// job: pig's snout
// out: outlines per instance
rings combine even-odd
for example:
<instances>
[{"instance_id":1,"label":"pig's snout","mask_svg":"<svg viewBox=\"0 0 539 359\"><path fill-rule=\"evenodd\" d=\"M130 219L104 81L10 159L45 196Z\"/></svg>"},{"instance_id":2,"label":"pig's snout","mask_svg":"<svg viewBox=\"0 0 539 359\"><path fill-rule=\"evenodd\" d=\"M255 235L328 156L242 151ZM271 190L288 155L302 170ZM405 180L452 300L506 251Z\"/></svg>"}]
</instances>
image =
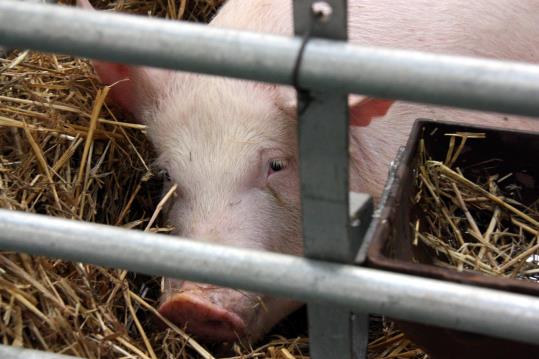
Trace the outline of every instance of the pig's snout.
<instances>
[{"instance_id":1,"label":"pig's snout","mask_svg":"<svg viewBox=\"0 0 539 359\"><path fill-rule=\"evenodd\" d=\"M168 296L163 301L158 311L166 318L181 328L184 328L198 339L216 342L236 341L240 337L242 337L245 333L246 326L244 322L238 315L231 311L211 302L206 298L195 293L186 291L172 294Z\"/></svg>"}]
</instances>

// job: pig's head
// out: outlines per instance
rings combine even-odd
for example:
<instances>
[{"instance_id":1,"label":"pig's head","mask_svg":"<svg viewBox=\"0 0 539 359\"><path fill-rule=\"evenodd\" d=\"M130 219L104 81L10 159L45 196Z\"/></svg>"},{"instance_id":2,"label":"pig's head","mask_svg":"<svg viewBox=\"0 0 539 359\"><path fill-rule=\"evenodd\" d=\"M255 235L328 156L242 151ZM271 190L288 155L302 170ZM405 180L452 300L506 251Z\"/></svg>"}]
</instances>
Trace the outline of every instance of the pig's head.
<instances>
[{"instance_id":1,"label":"pig's head","mask_svg":"<svg viewBox=\"0 0 539 359\"><path fill-rule=\"evenodd\" d=\"M96 63L95 68L106 83L118 83L110 90L113 99L131 112L148 127L148 134L158 153L157 166L167 174L166 186L177 185L176 194L167 211L167 219L175 228L174 234L199 240L241 247L302 255L302 244L300 230L299 190L297 160L296 125L294 110L288 100L294 96L293 90L286 90L272 85L214 77ZM166 279L160 310L161 314L203 339L218 341L232 341L245 336L255 340L300 304L295 302L236 290L178 280ZM111 78L111 71L121 76ZM122 83L120 77L130 78Z\"/></svg>"},{"instance_id":2,"label":"pig's head","mask_svg":"<svg viewBox=\"0 0 539 359\"><path fill-rule=\"evenodd\" d=\"M176 195L168 210L168 221L175 226L175 234L195 239L229 245L298 255L302 254L295 98L295 91L286 87L250 82L94 61L93 65L102 82L111 86L111 98L148 126L148 134L158 153L157 165L167 173L167 186L177 185ZM231 341L244 337L256 340L290 312L299 307L300 303L237 290L178 280L167 279L159 310L163 315L202 339L217 341ZM366 126L373 117L384 115L392 102L357 97L352 102L350 116L352 125ZM77 0L78 5L91 10L88 0Z\"/></svg>"},{"instance_id":3,"label":"pig's head","mask_svg":"<svg viewBox=\"0 0 539 359\"><path fill-rule=\"evenodd\" d=\"M284 87L237 80L99 62L93 63L103 83L112 84L112 98L148 126L148 134L159 155L157 163L168 175L168 185L177 184L176 196L168 209L168 219L175 227L175 234L199 240L229 245L298 255L302 255L297 139L294 90ZM242 336L256 340L284 317L300 305L296 302L225 288L171 279L166 282L159 310L163 315L202 339L217 341L233 341ZM388 102L364 99L355 102L351 108L352 122L357 125L366 125L371 118L383 114L389 105Z\"/></svg>"},{"instance_id":4,"label":"pig's head","mask_svg":"<svg viewBox=\"0 0 539 359\"><path fill-rule=\"evenodd\" d=\"M297 139L294 91L288 88L252 82L99 62L93 64L100 77L106 84L112 84L112 98L148 126L148 134L159 155L157 165L167 173L168 187L173 183L177 185L176 195L168 211L168 219L175 227L175 234L186 237L229 245L298 255L302 255ZM296 302L230 289L178 280L168 279L165 286L160 311L165 316L203 339L217 341L231 341L241 337L258 338L284 317L300 305ZM369 99L354 102L350 112L353 124L366 125L371 118L384 114L390 103Z\"/></svg>"},{"instance_id":5,"label":"pig's head","mask_svg":"<svg viewBox=\"0 0 539 359\"><path fill-rule=\"evenodd\" d=\"M182 236L229 245L296 254L302 254L302 246L298 236L299 220L295 128L294 117L283 108L278 106L280 93L275 86L197 75L176 74L167 94L158 106L143 114L149 126L148 132L159 153L159 166L167 171L170 181L178 185L177 196L168 213L168 218L176 228L176 233ZM216 340L232 340L244 335L256 337L265 332L281 318L299 305L295 303L239 291L170 280L160 310L169 318L188 327L200 337Z\"/></svg>"}]
</instances>

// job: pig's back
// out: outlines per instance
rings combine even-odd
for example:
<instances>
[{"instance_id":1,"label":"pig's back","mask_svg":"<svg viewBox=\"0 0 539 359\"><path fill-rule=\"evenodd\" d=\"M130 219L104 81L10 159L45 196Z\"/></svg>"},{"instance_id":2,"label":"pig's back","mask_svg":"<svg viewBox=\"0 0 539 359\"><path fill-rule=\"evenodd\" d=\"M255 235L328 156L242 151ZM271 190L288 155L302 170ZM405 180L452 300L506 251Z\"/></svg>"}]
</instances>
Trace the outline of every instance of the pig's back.
<instances>
[{"instance_id":1,"label":"pig's back","mask_svg":"<svg viewBox=\"0 0 539 359\"><path fill-rule=\"evenodd\" d=\"M446 0L442 1L422 0L349 0L349 36L351 42L363 45L419 50L441 53L523 60L533 63L539 56L539 46L535 46L539 33L539 27L536 20L539 16L539 3L535 0ZM292 0L229 0L222 8L212 22L212 26L288 35L292 34Z\"/></svg>"},{"instance_id":2,"label":"pig's back","mask_svg":"<svg viewBox=\"0 0 539 359\"><path fill-rule=\"evenodd\" d=\"M350 14L350 34L352 42L363 45L388 47L432 52L445 54L481 57L539 63L539 27L534 20L539 18L539 1L517 1L511 0L485 1L448 0L435 2L423 0L399 1L377 0L351 1ZM417 118L428 118L461 122L479 123L492 126L507 127L539 131L539 122L521 117L492 114L397 102L386 117L375 121L367 128L352 129L352 155L354 159L351 184L354 190L365 191L377 196L381 193L387 174L388 165L401 145L405 144L413 122Z\"/></svg>"},{"instance_id":3,"label":"pig's back","mask_svg":"<svg viewBox=\"0 0 539 359\"><path fill-rule=\"evenodd\" d=\"M511 59L533 62L539 58L539 46L534 46L538 43L539 29L536 20L539 16L539 2L532 0L446 0L442 1L420 0L360 0L349 2L349 26L350 40L356 44L426 51L440 53Z\"/></svg>"}]
</instances>

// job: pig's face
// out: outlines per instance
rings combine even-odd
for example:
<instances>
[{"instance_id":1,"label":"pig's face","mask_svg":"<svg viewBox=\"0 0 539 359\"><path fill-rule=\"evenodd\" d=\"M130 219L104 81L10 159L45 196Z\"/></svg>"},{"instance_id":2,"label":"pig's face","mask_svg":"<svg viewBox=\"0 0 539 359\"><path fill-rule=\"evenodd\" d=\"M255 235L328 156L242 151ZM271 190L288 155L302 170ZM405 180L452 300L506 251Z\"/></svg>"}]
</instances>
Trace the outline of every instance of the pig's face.
<instances>
[{"instance_id":1,"label":"pig's face","mask_svg":"<svg viewBox=\"0 0 539 359\"><path fill-rule=\"evenodd\" d=\"M169 185L177 184L176 196L168 209L168 221L175 226L175 234L186 237L228 245L300 255L302 251L299 215L299 189L295 118L282 89L278 87L235 80L196 75L176 74L167 95L162 97L157 107L144 112L149 134L159 153L158 166L167 172ZM240 336L258 337L296 307L296 303L213 286L168 280L160 311L168 317L200 337L212 340L233 340Z\"/></svg>"},{"instance_id":2,"label":"pig's face","mask_svg":"<svg viewBox=\"0 0 539 359\"><path fill-rule=\"evenodd\" d=\"M171 182L178 186L177 196L169 211L169 220L175 225L177 234L231 245L296 254L301 254L301 245L298 236L299 193L297 167L296 122L280 105L281 98L276 87L239 81L200 76L188 76L180 74L181 81L174 84L170 94L146 122L154 125L149 127L149 134L159 153L158 166L166 171ZM197 77L197 81L188 81Z\"/></svg>"}]
</instances>

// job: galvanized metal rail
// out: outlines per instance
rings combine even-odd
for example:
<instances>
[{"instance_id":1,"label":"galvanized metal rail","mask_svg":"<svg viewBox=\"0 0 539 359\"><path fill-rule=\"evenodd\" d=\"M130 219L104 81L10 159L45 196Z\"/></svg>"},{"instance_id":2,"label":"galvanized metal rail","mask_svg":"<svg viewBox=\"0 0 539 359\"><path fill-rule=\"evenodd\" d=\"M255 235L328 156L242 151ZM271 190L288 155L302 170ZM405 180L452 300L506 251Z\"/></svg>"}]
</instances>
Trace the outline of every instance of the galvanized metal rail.
<instances>
[{"instance_id":1,"label":"galvanized metal rail","mask_svg":"<svg viewBox=\"0 0 539 359\"><path fill-rule=\"evenodd\" d=\"M117 14L84 11L80 9L50 5L40 5L2 0L0 4L0 45L40 50L129 63L285 84L291 84L295 59L301 44L301 39L220 29L206 26ZM466 108L504 112L523 115L539 116L539 66L462 57L436 55L417 52L363 47L335 41L312 39L306 47L298 82L303 88L360 94Z\"/></svg>"},{"instance_id":2,"label":"galvanized metal rail","mask_svg":"<svg viewBox=\"0 0 539 359\"><path fill-rule=\"evenodd\" d=\"M0 249L10 250L112 267L116 267L147 274L181 278L298 299L311 303L330 304L355 311L384 314L396 318L459 329L539 344L539 298L493 290L473 287L349 265L338 264L281 254L229 247L108 226L5 210L0 210Z\"/></svg>"}]
</instances>

